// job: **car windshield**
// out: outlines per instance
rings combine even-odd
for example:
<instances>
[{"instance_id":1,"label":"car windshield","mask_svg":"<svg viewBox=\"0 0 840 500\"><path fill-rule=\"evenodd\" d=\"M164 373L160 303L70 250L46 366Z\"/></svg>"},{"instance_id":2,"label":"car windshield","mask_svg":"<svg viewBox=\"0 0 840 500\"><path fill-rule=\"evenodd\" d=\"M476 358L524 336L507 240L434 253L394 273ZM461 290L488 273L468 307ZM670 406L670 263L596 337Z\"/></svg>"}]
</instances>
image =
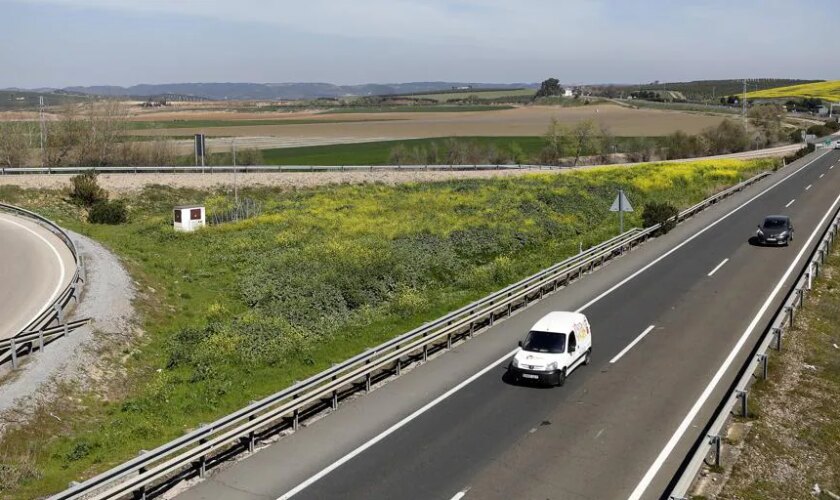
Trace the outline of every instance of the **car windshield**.
<instances>
[{"instance_id":1,"label":"car windshield","mask_svg":"<svg viewBox=\"0 0 840 500\"><path fill-rule=\"evenodd\" d=\"M771 229L778 229L786 227L786 220L778 218L767 218L764 222L764 228Z\"/></svg>"},{"instance_id":2,"label":"car windshield","mask_svg":"<svg viewBox=\"0 0 840 500\"><path fill-rule=\"evenodd\" d=\"M522 347L524 350L533 352L550 353L561 353L565 352L566 334L558 333L535 331L530 331Z\"/></svg>"}]
</instances>

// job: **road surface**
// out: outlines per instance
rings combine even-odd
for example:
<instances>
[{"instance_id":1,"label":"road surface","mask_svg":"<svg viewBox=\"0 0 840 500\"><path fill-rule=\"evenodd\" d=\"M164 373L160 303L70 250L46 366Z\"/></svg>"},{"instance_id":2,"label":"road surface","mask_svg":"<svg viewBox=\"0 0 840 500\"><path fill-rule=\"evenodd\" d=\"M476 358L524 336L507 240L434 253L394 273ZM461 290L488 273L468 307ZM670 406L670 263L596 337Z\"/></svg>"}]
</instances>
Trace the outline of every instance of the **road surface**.
<instances>
[{"instance_id":1,"label":"road surface","mask_svg":"<svg viewBox=\"0 0 840 500\"><path fill-rule=\"evenodd\" d=\"M840 202L840 152L832 149L796 162L680 225L676 229L487 330L474 339L434 359L368 395L342 405L339 410L255 454L225 468L178 497L184 499L394 499L457 499L462 498L583 499L660 498L779 305ZM505 368L517 341L539 317L552 310L582 310L591 320L594 350L591 365L574 371L563 388L542 388L513 386L504 381ZM789 248L754 247L749 240L759 222L768 214L791 215L796 236Z\"/></svg>"},{"instance_id":2,"label":"road surface","mask_svg":"<svg viewBox=\"0 0 840 500\"><path fill-rule=\"evenodd\" d=\"M8 338L16 334L25 327L46 307L57 297L70 281L75 270L75 265L71 252L61 240L42 226L29 219L17 217L4 213L0 213L0 339Z\"/></svg>"}]
</instances>

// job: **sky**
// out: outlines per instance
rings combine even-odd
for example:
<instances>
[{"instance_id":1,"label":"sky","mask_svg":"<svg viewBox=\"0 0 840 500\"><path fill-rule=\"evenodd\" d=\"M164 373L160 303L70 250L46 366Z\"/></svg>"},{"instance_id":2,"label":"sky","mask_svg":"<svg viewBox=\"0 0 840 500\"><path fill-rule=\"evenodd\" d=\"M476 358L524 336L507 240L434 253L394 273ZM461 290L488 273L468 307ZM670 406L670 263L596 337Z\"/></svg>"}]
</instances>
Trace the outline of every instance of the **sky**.
<instances>
[{"instance_id":1,"label":"sky","mask_svg":"<svg viewBox=\"0 0 840 500\"><path fill-rule=\"evenodd\" d=\"M341 84L434 81L491 82L495 83L538 82L553 76L565 84L598 83L634 83L704 79L774 77L840 80L836 35L840 13L836 0L308 0L0 0L0 88L15 87L28 88L194 82L327 82Z\"/></svg>"}]
</instances>

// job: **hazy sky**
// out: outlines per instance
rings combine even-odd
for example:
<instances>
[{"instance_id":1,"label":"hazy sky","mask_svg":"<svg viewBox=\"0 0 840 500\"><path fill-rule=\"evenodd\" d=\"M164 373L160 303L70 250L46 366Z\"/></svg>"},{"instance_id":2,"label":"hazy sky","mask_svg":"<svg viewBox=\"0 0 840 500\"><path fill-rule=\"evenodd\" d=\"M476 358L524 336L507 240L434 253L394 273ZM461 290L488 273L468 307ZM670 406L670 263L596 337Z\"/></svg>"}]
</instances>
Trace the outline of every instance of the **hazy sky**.
<instances>
[{"instance_id":1,"label":"hazy sky","mask_svg":"<svg viewBox=\"0 0 840 500\"><path fill-rule=\"evenodd\" d=\"M351 83L423 81L532 82L556 75L563 83L636 82L752 77L782 77L840 79L837 33L840 17L837 0L358 0L57 0L0 0L0 87L60 87L73 85L193 82L258 82L321 81L345 84Z\"/></svg>"}]
</instances>

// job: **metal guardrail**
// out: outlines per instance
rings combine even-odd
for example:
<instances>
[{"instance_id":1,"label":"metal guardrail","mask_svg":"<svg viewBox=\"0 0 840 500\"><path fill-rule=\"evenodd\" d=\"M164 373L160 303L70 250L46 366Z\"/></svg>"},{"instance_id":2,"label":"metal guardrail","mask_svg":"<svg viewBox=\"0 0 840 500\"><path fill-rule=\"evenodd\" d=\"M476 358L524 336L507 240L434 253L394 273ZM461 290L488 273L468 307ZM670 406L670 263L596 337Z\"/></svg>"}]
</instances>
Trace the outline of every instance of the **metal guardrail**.
<instances>
[{"instance_id":1,"label":"metal guardrail","mask_svg":"<svg viewBox=\"0 0 840 500\"><path fill-rule=\"evenodd\" d=\"M90 321L86 320L66 322L64 312L71 300L78 302L84 280L84 261L79 254L74 242L64 230L51 221L35 213L16 206L0 203L0 211L33 220L59 237L69 249L73 257L75 265L75 271L70 281L55 300L17 334L10 338L0 340L0 365L10 360L13 368L17 368L19 356L23 354L33 352L37 346L38 350L43 350L45 344L69 333L76 328Z\"/></svg>"},{"instance_id":2,"label":"metal guardrail","mask_svg":"<svg viewBox=\"0 0 840 500\"><path fill-rule=\"evenodd\" d=\"M307 379L149 451L144 451L141 455L53 496L55 500L80 498L107 499L128 496L139 498L156 495L184 478L204 475L208 468L239 452L253 452L258 441L286 429L296 430L301 420L325 410L336 410L341 399L360 391L370 391L372 384L400 374L403 367L414 362L426 361L430 354L450 349L454 342L471 338L477 331L551 293L647 240L659 231L659 225L642 230L635 228L455 311L349 359ZM676 218L679 222L768 176L770 172L764 172L710 197L679 213Z\"/></svg>"},{"instance_id":3,"label":"metal guardrail","mask_svg":"<svg viewBox=\"0 0 840 500\"><path fill-rule=\"evenodd\" d=\"M707 430L695 445L693 453L683 469L675 479L674 486L669 495L669 500L688 500L691 487L704 464L709 465L708 461L712 456L715 467L721 466L721 456L724 439L723 433L733 414L732 410L737 408L737 415L745 418L749 416L748 409L749 388L756 378L766 379L768 375L768 353L771 348L781 352L782 344L782 336L785 329L793 326L797 309L803 307L806 293L812 289L813 279L819 274L840 229L840 209L837 210L831 223L827 226L822 238L812 253L810 259L805 267L752 354L747 360L741 369L740 375L718 408Z\"/></svg>"},{"instance_id":4,"label":"metal guardrail","mask_svg":"<svg viewBox=\"0 0 840 500\"><path fill-rule=\"evenodd\" d=\"M77 174L90 171L101 173L115 173L119 174L134 173L224 173L291 172L361 172L384 171L468 171L491 170L517 170L534 169L555 170L565 168L556 166L524 164L474 164L472 165L368 165L364 166L352 165L319 166L305 165L257 166L142 166L135 167L127 166L83 167L26 167L0 168L0 175L43 174Z\"/></svg>"}]
</instances>

